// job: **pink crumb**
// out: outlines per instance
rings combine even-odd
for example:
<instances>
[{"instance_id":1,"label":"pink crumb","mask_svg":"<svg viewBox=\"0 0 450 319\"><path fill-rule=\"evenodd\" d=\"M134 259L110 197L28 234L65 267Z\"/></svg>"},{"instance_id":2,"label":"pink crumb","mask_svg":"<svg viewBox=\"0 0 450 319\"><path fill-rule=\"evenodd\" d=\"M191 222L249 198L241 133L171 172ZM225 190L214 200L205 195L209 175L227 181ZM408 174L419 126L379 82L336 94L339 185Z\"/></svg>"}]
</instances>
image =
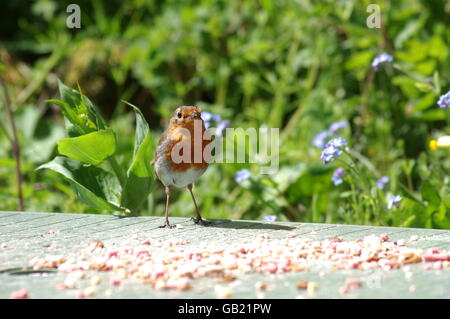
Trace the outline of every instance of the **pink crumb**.
<instances>
[{"instance_id":1,"label":"pink crumb","mask_svg":"<svg viewBox=\"0 0 450 319\"><path fill-rule=\"evenodd\" d=\"M358 279L348 278L343 286L339 288L339 293L341 294L345 294L349 292L350 292L350 290L356 289L361 287L361 281Z\"/></svg>"},{"instance_id":2,"label":"pink crumb","mask_svg":"<svg viewBox=\"0 0 450 319\"><path fill-rule=\"evenodd\" d=\"M110 251L108 254L108 258L117 257L119 252L120 251L115 250L117 251Z\"/></svg>"},{"instance_id":3,"label":"pink crumb","mask_svg":"<svg viewBox=\"0 0 450 319\"><path fill-rule=\"evenodd\" d=\"M84 299L85 297L85 295L83 291L81 290L77 291L75 294L75 298L78 299Z\"/></svg>"},{"instance_id":4,"label":"pink crumb","mask_svg":"<svg viewBox=\"0 0 450 319\"><path fill-rule=\"evenodd\" d=\"M2 248L6 248L9 246L5 243L2 243L0 246Z\"/></svg>"},{"instance_id":5,"label":"pink crumb","mask_svg":"<svg viewBox=\"0 0 450 319\"><path fill-rule=\"evenodd\" d=\"M11 293L10 298L11 299L25 299L29 298L29 292L25 289L21 289L16 291L15 291Z\"/></svg>"},{"instance_id":6,"label":"pink crumb","mask_svg":"<svg viewBox=\"0 0 450 319\"><path fill-rule=\"evenodd\" d=\"M262 266L262 271L264 272L275 273L278 269L277 265L274 263L269 263Z\"/></svg>"},{"instance_id":7,"label":"pink crumb","mask_svg":"<svg viewBox=\"0 0 450 319\"><path fill-rule=\"evenodd\" d=\"M121 284L121 280L118 278L114 278L112 279L111 280L111 284L116 286Z\"/></svg>"},{"instance_id":8,"label":"pink crumb","mask_svg":"<svg viewBox=\"0 0 450 319\"><path fill-rule=\"evenodd\" d=\"M63 290L67 288L67 286L63 283L58 283L56 287L58 290Z\"/></svg>"},{"instance_id":9,"label":"pink crumb","mask_svg":"<svg viewBox=\"0 0 450 319\"><path fill-rule=\"evenodd\" d=\"M450 253L448 252L441 252L438 250L434 249L432 250L427 252L423 255L423 259L426 261L450 261Z\"/></svg>"},{"instance_id":10,"label":"pink crumb","mask_svg":"<svg viewBox=\"0 0 450 319\"><path fill-rule=\"evenodd\" d=\"M353 289L362 287L361 286L361 281L358 279L348 279L346 280L346 284L349 288Z\"/></svg>"},{"instance_id":11,"label":"pink crumb","mask_svg":"<svg viewBox=\"0 0 450 319\"><path fill-rule=\"evenodd\" d=\"M383 234L380 236L380 240L383 242L389 241L388 240L389 238L387 234Z\"/></svg>"}]
</instances>

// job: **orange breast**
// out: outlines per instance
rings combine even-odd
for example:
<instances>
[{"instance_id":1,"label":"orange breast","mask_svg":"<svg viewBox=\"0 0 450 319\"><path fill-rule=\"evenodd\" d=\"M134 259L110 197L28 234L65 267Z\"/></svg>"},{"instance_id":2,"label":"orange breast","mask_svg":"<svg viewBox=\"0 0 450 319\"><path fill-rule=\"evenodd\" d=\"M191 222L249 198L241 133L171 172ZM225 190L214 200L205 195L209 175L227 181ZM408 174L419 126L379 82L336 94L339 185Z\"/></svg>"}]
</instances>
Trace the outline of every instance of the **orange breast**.
<instances>
[{"instance_id":1,"label":"orange breast","mask_svg":"<svg viewBox=\"0 0 450 319\"><path fill-rule=\"evenodd\" d=\"M188 127L190 134L189 136L183 134L179 127L172 127L166 134L171 137L171 141L167 145L164 156L169 163L172 170L176 172L184 172L192 168L199 169L205 169L208 165L207 161L210 155L211 154L207 154L208 158L204 158L204 149L211 143L211 139L202 139L205 130L203 125L202 134L197 134L200 136L195 136L193 127ZM180 156L184 159L178 163L174 162L173 155ZM197 159L201 159L198 163L194 163L195 155L197 155ZM200 139L197 146L194 142L194 137L196 140ZM183 152L190 149L190 155ZM172 153L177 144L179 144L173 154Z\"/></svg>"}]
</instances>

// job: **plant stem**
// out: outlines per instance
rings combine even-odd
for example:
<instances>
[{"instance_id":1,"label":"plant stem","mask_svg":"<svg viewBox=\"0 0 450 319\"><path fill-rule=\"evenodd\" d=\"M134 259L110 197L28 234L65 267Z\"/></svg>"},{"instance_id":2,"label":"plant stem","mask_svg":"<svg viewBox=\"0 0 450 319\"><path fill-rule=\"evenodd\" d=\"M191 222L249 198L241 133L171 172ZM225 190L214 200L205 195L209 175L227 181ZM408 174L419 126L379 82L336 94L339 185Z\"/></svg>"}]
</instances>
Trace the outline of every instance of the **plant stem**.
<instances>
[{"instance_id":1,"label":"plant stem","mask_svg":"<svg viewBox=\"0 0 450 319\"><path fill-rule=\"evenodd\" d=\"M126 182L126 176L123 170L122 169L114 156L113 156L108 159L108 160L120 183L122 187L124 187Z\"/></svg>"},{"instance_id":2,"label":"plant stem","mask_svg":"<svg viewBox=\"0 0 450 319\"><path fill-rule=\"evenodd\" d=\"M356 176L361 180L366 191L369 191L370 185L366 180L359 172L354 166L356 166L352 159L352 161L353 165L348 163L345 161L339 158L336 158L335 160L342 163L348 167L355 175Z\"/></svg>"},{"instance_id":3,"label":"plant stem","mask_svg":"<svg viewBox=\"0 0 450 319\"><path fill-rule=\"evenodd\" d=\"M24 204L22 186L22 180L20 147L15 123L12 108L11 102L6 86L5 82L0 78L1 85L3 89L8 118L10 122L12 131L12 139L10 139L11 143L16 164L16 180L18 195L18 203L19 211L24 211Z\"/></svg>"},{"instance_id":4,"label":"plant stem","mask_svg":"<svg viewBox=\"0 0 450 319\"><path fill-rule=\"evenodd\" d=\"M4 133L9 142L13 143L12 142L12 139L8 132L6 128L3 124L4 123L0 122L0 128Z\"/></svg>"}]
</instances>

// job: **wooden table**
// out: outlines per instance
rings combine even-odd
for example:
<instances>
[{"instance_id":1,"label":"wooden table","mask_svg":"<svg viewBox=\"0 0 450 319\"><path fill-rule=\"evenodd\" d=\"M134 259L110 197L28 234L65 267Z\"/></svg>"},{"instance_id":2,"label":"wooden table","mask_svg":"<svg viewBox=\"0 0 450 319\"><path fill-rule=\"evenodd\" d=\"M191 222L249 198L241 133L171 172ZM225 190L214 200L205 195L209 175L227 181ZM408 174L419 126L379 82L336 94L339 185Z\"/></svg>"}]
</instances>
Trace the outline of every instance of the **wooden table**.
<instances>
[{"instance_id":1,"label":"wooden table","mask_svg":"<svg viewBox=\"0 0 450 319\"><path fill-rule=\"evenodd\" d=\"M215 220L213 225L208 227L198 226L187 218L171 218L171 222L180 228L166 229L157 228L164 223L162 217L128 217L122 218L110 215L101 215L23 212L0 212L0 298L9 298L11 292L24 288L29 291L30 298L74 298L74 289L57 289L58 284L64 281L68 274L59 272L37 273L20 271L20 268L29 266L33 258L40 258L50 255L75 253L86 248L88 241L99 240L109 246L135 245L147 239L157 239L166 240L177 237L188 242L186 248L201 242L220 243L243 243L253 239L260 234L266 234L272 238L286 238L287 234L295 233L299 237L306 237L316 241L332 237L341 236L346 240L352 240L373 234L388 234L390 241L409 238L414 235L419 236L418 240L407 245L412 247L450 249L450 231L442 230L321 224L232 220ZM111 286L108 272L92 272L89 276L96 276L99 282L96 288L94 298L217 298L215 287L229 285L233 287L233 298L450 298L450 267L439 270L425 270L422 262L403 268L386 271L379 269L365 271L357 270L342 270L324 273L312 269L307 272L293 272L269 275L258 273L244 274L234 281L226 284L220 283L214 278L195 279L191 289L186 291L168 290L157 290L132 278L125 279L120 286ZM361 280L362 286L346 294L339 294L339 289L349 277ZM298 280L312 281L317 284L317 289L312 293L296 288ZM254 288L257 281L263 281L268 284L268 289L262 293ZM86 286L91 285L87 277Z\"/></svg>"}]
</instances>

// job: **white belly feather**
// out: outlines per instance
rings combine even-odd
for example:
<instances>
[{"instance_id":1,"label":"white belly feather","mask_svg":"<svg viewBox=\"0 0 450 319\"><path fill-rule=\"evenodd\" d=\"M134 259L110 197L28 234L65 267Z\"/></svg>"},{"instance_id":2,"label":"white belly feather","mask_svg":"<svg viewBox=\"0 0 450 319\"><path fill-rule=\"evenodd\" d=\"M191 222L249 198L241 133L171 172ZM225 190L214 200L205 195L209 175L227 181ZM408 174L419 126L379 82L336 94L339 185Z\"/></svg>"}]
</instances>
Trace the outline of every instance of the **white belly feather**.
<instances>
[{"instance_id":1,"label":"white belly feather","mask_svg":"<svg viewBox=\"0 0 450 319\"><path fill-rule=\"evenodd\" d=\"M197 169L191 168L184 172L174 172L169 170L168 165L163 165L166 164L161 161L157 161L155 164L155 169L158 176L164 186L173 186L179 188L183 188L197 180L207 169Z\"/></svg>"}]
</instances>

